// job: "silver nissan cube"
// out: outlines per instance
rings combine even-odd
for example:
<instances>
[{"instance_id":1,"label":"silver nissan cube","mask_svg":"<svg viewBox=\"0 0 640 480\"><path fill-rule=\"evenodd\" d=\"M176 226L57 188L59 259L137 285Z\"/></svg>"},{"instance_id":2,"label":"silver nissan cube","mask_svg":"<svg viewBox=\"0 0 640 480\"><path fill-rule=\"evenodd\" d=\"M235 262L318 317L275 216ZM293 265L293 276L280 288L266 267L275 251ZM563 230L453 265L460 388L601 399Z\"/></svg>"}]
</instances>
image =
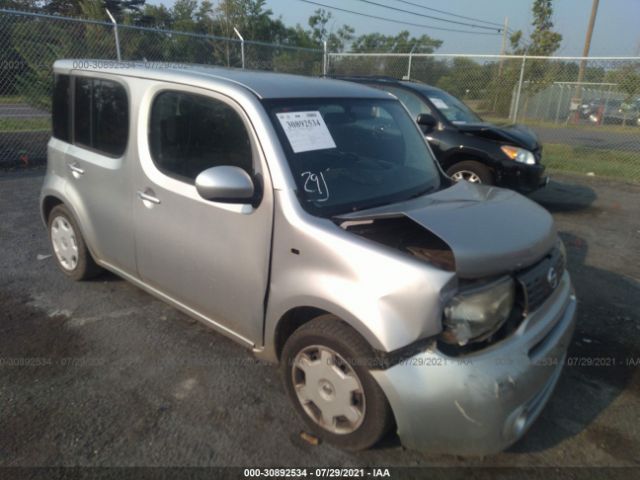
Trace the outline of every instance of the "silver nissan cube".
<instances>
[{"instance_id":1,"label":"silver nissan cube","mask_svg":"<svg viewBox=\"0 0 640 480\"><path fill-rule=\"evenodd\" d=\"M53 135L48 145L48 166L41 194L41 210L58 266L70 279L83 280L107 269L252 350L260 358L280 365L285 391L310 432L347 450L366 449L393 430L407 447L432 452L483 454L501 451L520 438L539 415L558 382L575 323L576 302L566 264L566 254L549 212L514 191L463 182L453 183L438 166L420 130L399 101L390 94L361 85L334 80L200 66L110 62L95 60L60 60L54 64Z\"/></svg>"}]
</instances>

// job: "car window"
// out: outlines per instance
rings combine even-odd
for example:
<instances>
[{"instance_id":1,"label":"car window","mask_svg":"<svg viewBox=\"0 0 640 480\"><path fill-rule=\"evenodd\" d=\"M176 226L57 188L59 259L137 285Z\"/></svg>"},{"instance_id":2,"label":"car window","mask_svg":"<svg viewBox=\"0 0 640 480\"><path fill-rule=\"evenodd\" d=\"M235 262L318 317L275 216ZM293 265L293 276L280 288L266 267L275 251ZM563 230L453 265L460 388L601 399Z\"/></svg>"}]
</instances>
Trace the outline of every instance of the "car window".
<instances>
[{"instance_id":1,"label":"car window","mask_svg":"<svg viewBox=\"0 0 640 480\"><path fill-rule=\"evenodd\" d=\"M171 176L193 183L198 174L211 167L224 165L237 166L252 174L253 170L252 151L248 133L242 120L236 111L224 102L200 95L165 90L155 97L151 110L149 125L149 145L152 158L158 169Z\"/></svg>"},{"instance_id":2,"label":"car window","mask_svg":"<svg viewBox=\"0 0 640 480\"><path fill-rule=\"evenodd\" d=\"M423 90L423 92L429 99L436 109L450 121L455 124L470 124L482 122L482 119L476 114L465 104L460 100L444 91L434 89L432 90Z\"/></svg>"},{"instance_id":3,"label":"car window","mask_svg":"<svg viewBox=\"0 0 640 480\"><path fill-rule=\"evenodd\" d=\"M303 207L312 214L325 217L405 200L440 188L440 177L435 162L421 132L402 105L396 99L338 98L308 98L263 100L284 149L291 172L296 182L298 197Z\"/></svg>"},{"instance_id":4,"label":"car window","mask_svg":"<svg viewBox=\"0 0 640 480\"><path fill-rule=\"evenodd\" d=\"M385 86L375 85L377 87L391 93L399 99L410 112L413 119L415 120L420 113L433 114L427 103L414 93L406 89L384 85Z\"/></svg>"},{"instance_id":5,"label":"car window","mask_svg":"<svg viewBox=\"0 0 640 480\"><path fill-rule=\"evenodd\" d=\"M91 112L92 104L91 100L92 92L92 79L83 77L79 77L75 79L75 95L74 118L74 143L91 147L93 145L91 131Z\"/></svg>"},{"instance_id":6,"label":"car window","mask_svg":"<svg viewBox=\"0 0 640 480\"><path fill-rule=\"evenodd\" d=\"M127 95L123 85L113 81L78 76L75 80L74 132L74 143L89 147L110 156L119 156L123 154L126 148L128 137L129 116Z\"/></svg>"},{"instance_id":7,"label":"car window","mask_svg":"<svg viewBox=\"0 0 640 480\"><path fill-rule=\"evenodd\" d=\"M94 149L116 156L122 155L126 147L128 128L128 109L126 92L120 84L106 80L95 80L93 94L93 113Z\"/></svg>"},{"instance_id":8,"label":"car window","mask_svg":"<svg viewBox=\"0 0 640 480\"><path fill-rule=\"evenodd\" d=\"M70 142L70 117L69 106L71 93L70 88L71 83L68 75L56 74L54 80L54 87L52 103L52 128L54 137L67 142Z\"/></svg>"}]
</instances>

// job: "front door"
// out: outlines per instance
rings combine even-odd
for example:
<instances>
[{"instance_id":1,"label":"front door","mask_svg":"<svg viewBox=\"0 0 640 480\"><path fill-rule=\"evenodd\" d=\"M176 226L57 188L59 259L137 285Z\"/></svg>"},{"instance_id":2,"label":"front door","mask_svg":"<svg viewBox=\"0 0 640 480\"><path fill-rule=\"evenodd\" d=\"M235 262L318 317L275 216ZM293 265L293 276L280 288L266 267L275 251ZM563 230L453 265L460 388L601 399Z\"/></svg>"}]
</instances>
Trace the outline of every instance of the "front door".
<instances>
[{"instance_id":1,"label":"front door","mask_svg":"<svg viewBox=\"0 0 640 480\"><path fill-rule=\"evenodd\" d=\"M143 281L209 320L218 328L256 344L261 344L264 314L264 303L268 282L273 206L270 183L255 135L243 111L225 97L204 90L166 85L152 85L141 104L139 133L143 132L142 124L147 126L147 138L140 134L139 143L140 166L134 178L135 187L134 216L138 274ZM243 168L253 177L262 176L265 185L263 196L258 206L224 204L204 200L198 194L194 185L196 175L208 168L221 165L231 165Z\"/></svg>"}]
</instances>

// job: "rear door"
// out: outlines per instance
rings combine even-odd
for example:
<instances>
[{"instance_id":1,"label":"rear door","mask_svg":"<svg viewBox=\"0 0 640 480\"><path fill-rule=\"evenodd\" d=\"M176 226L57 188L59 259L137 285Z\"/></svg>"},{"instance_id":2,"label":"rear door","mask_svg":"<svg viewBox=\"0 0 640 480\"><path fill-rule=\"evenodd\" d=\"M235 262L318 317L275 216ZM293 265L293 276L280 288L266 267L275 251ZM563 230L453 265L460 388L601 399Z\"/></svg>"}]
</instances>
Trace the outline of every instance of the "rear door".
<instances>
[{"instance_id":1,"label":"rear door","mask_svg":"<svg viewBox=\"0 0 640 480\"><path fill-rule=\"evenodd\" d=\"M131 205L132 201L129 152L134 151L129 145L130 101L127 86L123 80L107 75L74 72L72 76L72 144L68 146L65 157L66 195L73 208L94 256L128 272L135 272L135 263Z\"/></svg>"},{"instance_id":2,"label":"rear door","mask_svg":"<svg viewBox=\"0 0 640 480\"><path fill-rule=\"evenodd\" d=\"M146 140L141 133L139 149L140 163L134 176L136 197L134 205L137 268L140 277L146 282L213 324L218 328L251 344L261 342L263 325L265 297L268 283L273 207L271 184L258 143L248 118L239 106L228 98L209 91L174 85L153 84L141 103L139 132L146 130ZM205 200L199 196L194 185L195 177L208 167L231 165L245 169L258 183L264 183L262 199L257 206L224 204Z\"/></svg>"}]
</instances>

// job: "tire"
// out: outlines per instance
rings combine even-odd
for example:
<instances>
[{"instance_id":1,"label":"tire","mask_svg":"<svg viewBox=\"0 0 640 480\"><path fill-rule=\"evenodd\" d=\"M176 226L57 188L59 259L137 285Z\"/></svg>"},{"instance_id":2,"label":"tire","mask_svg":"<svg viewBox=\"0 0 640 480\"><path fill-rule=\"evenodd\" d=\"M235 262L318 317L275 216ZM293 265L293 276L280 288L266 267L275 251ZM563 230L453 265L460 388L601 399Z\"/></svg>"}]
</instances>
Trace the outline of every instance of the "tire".
<instances>
[{"instance_id":1,"label":"tire","mask_svg":"<svg viewBox=\"0 0 640 480\"><path fill-rule=\"evenodd\" d=\"M479 183L489 185L494 185L494 180L493 175L490 169L485 165L477 161L471 160L464 160L456 163L449 167L446 172L454 181L458 181L464 179L473 183Z\"/></svg>"},{"instance_id":2,"label":"tire","mask_svg":"<svg viewBox=\"0 0 640 480\"><path fill-rule=\"evenodd\" d=\"M54 258L61 271L71 279L78 281L92 278L99 274L102 270L95 262L88 249L77 223L67 207L61 204L53 208L48 217L48 231Z\"/></svg>"},{"instance_id":3,"label":"tire","mask_svg":"<svg viewBox=\"0 0 640 480\"><path fill-rule=\"evenodd\" d=\"M375 357L373 350L361 336L345 323L333 315L327 314L318 317L303 325L290 336L283 349L281 367L285 388L298 413L314 435L345 450L354 451L367 449L377 443L390 429L394 423L392 411L385 395L366 367ZM351 421L344 415L332 416L328 411L333 408L343 412L342 404L355 420ZM314 399L304 405L297 392L296 384L306 399L313 395ZM314 376L310 395L306 395L307 377ZM333 424L327 427L322 410L318 405L325 408L326 416L332 418ZM323 355L329 351L337 354L327 361ZM302 367L308 359L307 367L309 374L303 372Z\"/></svg>"}]
</instances>

